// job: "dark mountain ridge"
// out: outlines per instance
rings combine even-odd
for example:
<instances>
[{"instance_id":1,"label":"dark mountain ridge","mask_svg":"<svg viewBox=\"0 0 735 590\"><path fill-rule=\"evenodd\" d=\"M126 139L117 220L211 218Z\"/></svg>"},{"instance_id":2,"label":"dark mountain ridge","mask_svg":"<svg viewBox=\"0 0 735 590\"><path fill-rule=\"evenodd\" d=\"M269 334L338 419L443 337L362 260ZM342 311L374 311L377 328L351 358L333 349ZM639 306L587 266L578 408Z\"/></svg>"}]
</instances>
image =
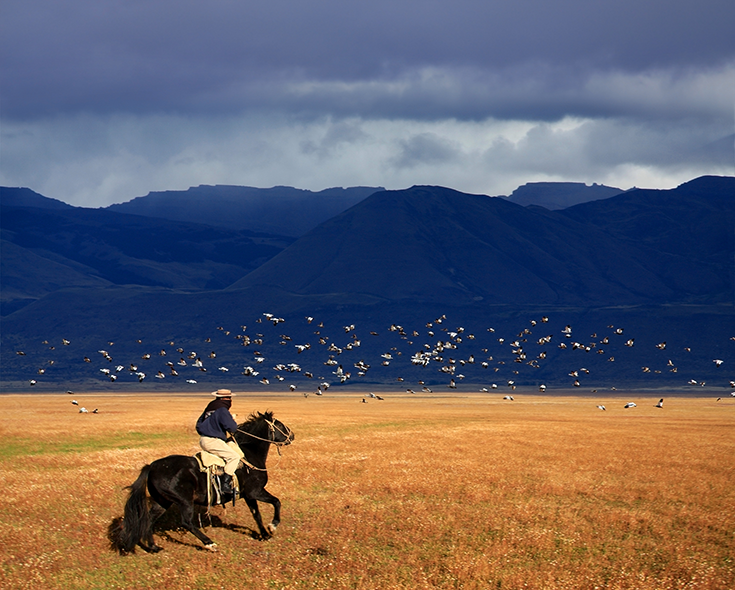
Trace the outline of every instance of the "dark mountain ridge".
<instances>
[{"instance_id":1,"label":"dark mountain ridge","mask_svg":"<svg viewBox=\"0 0 735 590\"><path fill-rule=\"evenodd\" d=\"M67 287L117 285L145 285L187 290L223 288L246 274L280 251L292 241L289 237L211 227L200 224L176 222L98 209L71 207L28 191L19 198L17 191L0 189L0 228L3 246L2 263L2 301L5 315L56 289Z\"/></svg>"},{"instance_id":2,"label":"dark mountain ridge","mask_svg":"<svg viewBox=\"0 0 735 590\"><path fill-rule=\"evenodd\" d=\"M507 198L514 203L522 206L535 205L551 210L564 209L571 206L585 202L610 198L623 192L622 189L595 184L588 186L584 183L562 182L535 182L523 185L514 190Z\"/></svg>"},{"instance_id":3,"label":"dark mountain ridge","mask_svg":"<svg viewBox=\"0 0 735 590\"><path fill-rule=\"evenodd\" d=\"M636 191L559 212L532 207L520 207L504 199L460 193L447 188L418 186L401 191L378 192L304 236L291 246L229 288L273 286L295 294L356 293L392 300L473 302L480 301L499 304L610 305L697 301L704 297L711 302L731 301L733 291L727 256L732 253L732 238L726 236L733 213L735 179L707 179L667 191ZM645 228L631 227L629 217L615 217L615 210L639 209ZM684 247L670 240L671 233L684 235ZM670 220L662 221L662 209L672 208ZM698 195L702 190L713 195L703 200Z\"/></svg>"},{"instance_id":4,"label":"dark mountain ridge","mask_svg":"<svg viewBox=\"0 0 735 590\"><path fill-rule=\"evenodd\" d=\"M74 207L59 200L44 196L28 188L22 187L0 187L0 202L2 206L13 207L31 207L47 209L64 210L74 209Z\"/></svg>"},{"instance_id":5,"label":"dark mountain ridge","mask_svg":"<svg viewBox=\"0 0 735 590\"><path fill-rule=\"evenodd\" d=\"M382 188L367 187L331 188L316 192L284 186L265 188L219 185L213 186L201 185L184 191L153 192L124 203L108 206L109 210L177 221L204 223L210 225L297 237Z\"/></svg>"}]
</instances>

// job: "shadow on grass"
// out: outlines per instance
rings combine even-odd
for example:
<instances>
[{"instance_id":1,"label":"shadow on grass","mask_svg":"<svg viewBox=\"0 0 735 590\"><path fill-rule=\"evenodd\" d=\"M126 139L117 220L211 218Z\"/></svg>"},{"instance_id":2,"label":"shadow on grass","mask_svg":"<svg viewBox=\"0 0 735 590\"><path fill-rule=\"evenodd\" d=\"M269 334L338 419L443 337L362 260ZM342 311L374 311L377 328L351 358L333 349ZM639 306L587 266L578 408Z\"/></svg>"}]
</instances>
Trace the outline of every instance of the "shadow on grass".
<instances>
[{"instance_id":1,"label":"shadow on grass","mask_svg":"<svg viewBox=\"0 0 735 590\"><path fill-rule=\"evenodd\" d=\"M259 532L250 526L231 522L226 522L219 515L208 513L205 507L197 506L194 513L193 522L196 527L203 529L210 527L216 529L220 528L249 536L255 540L263 540ZM189 544L183 541L174 539L169 533L174 532L178 532L184 534L189 532L181 526L181 518L178 506L173 505L153 525L153 533L169 538L173 542L178 542L181 544ZM251 518L249 512L243 512L242 516Z\"/></svg>"},{"instance_id":2,"label":"shadow on grass","mask_svg":"<svg viewBox=\"0 0 735 590\"><path fill-rule=\"evenodd\" d=\"M209 550L200 544L181 524L181 515L178 506L173 505L152 525L152 533L161 537L172 544L194 548L199 551ZM195 507L193 522L197 528L204 529L211 527L215 529L219 528L248 536L255 540L267 540L258 531L249 526L223 521L219 515L207 514L205 507ZM119 551L119 543L115 540L119 537L123 522L122 517L115 517L109 525L107 535L112 550ZM144 546L138 544L143 550L148 551Z\"/></svg>"}]
</instances>

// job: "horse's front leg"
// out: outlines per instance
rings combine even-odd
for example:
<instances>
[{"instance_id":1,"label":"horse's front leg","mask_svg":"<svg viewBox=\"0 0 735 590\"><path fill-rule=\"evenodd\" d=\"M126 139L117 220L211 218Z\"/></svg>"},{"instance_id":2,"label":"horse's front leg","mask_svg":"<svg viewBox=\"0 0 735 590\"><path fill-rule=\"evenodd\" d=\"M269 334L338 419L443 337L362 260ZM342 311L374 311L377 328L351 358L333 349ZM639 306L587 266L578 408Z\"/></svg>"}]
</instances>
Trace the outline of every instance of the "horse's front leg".
<instances>
[{"instance_id":1,"label":"horse's front leg","mask_svg":"<svg viewBox=\"0 0 735 590\"><path fill-rule=\"evenodd\" d=\"M245 500L258 527L262 538L269 538L273 534L264 525L261 514L259 508L257 500L253 499L249 497L246 497Z\"/></svg>"},{"instance_id":2,"label":"horse's front leg","mask_svg":"<svg viewBox=\"0 0 735 590\"><path fill-rule=\"evenodd\" d=\"M255 492L251 493L247 501L249 506L251 506L251 511L254 511L249 501L252 501L255 507L254 512L254 516L256 520L261 528L261 533L263 529L262 522L257 505L258 501L270 504L273 506L274 513L272 521L266 528L267 532L267 536L271 536L275 534L277 528L280 522L281 503L279 499L264 489L262 489ZM257 517L255 517L255 512L257 512Z\"/></svg>"}]
</instances>

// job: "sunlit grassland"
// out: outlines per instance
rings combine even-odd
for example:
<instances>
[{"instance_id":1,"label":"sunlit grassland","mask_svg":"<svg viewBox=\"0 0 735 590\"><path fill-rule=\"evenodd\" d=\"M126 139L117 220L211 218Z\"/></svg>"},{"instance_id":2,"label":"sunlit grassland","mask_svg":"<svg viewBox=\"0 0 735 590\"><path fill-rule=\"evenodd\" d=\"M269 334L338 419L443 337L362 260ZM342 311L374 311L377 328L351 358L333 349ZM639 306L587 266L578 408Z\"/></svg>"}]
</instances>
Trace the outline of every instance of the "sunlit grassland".
<instances>
[{"instance_id":1,"label":"sunlit grassland","mask_svg":"<svg viewBox=\"0 0 735 590\"><path fill-rule=\"evenodd\" d=\"M385 393L385 401L360 402L361 394L337 394L320 397L240 395L232 407L242 421L250 411L270 409L296 432L296 443L270 458L270 490L283 501L283 522L272 541L257 541L248 533L254 524L245 504L213 511L208 533L219 545L218 553L203 551L193 535L177 530L175 519L165 519L156 534L164 552L120 557L108 549L105 533L111 519L122 514L126 490L144 464L169 453L191 454L198 449L193 425L208 395L90 395L77 397L88 409L100 407L100 414L80 414L67 395L1 396L4 453L0 454L2 497L0 504L0 585L4 588L154 588L158 590L192 588L735 588L735 400L667 397L664 409L653 408L656 399L631 395L638 408L623 410L624 400L518 395L512 403L495 396L422 397ZM601 400L609 409L603 413L595 407ZM267 520L271 507L262 506Z\"/></svg>"}]
</instances>

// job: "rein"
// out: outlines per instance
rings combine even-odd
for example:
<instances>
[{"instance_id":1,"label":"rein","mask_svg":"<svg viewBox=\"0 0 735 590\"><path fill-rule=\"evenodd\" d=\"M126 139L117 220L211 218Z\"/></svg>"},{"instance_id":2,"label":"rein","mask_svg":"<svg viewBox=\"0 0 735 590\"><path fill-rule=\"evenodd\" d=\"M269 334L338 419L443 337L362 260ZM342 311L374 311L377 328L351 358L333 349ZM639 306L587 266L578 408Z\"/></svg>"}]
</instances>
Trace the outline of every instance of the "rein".
<instances>
[{"instance_id":1,"label":"rein","mask_svg":"<svg viewBox=\"0 0 735 590\"><path fill-rule=\"evenodd\" d=\"M237 428L237 431L259 440L275 445L279 451L280 456L280 447L285 446L288 442L282 442L276 441L270 438L266 439L253 434L243 430L241 428ZM288 441L292 433L291 429L286 425L287 433L277 427L273 421L266 420L264 421L268 424L270 433L273 434L276 430L282 434L286 439Z\"/></svg>"},{"instance_id":2,"label":"rein","mask_svg":"<svg viewBox=\"0 0 735 590\"><path fill-rule=\"evenodd\" d=\"M262 441L275 445L279 456L279 463L282 455L281 452L281 446L285 446L287 442L281 442L270 439L263 438L246 431L245 431L238 427L237 431L256 439ZM288 441L292 433L291 429L288 426L284 425L289 433L285 432L275 425L274 421L264 420L268 425L270 434L274 434L276 430L282 434L286 439ZM246 464L250 468L259 471L267 471L267 468L259 468L252 465L243 459L242 462Z\"/></svg>"}]
</instances>

